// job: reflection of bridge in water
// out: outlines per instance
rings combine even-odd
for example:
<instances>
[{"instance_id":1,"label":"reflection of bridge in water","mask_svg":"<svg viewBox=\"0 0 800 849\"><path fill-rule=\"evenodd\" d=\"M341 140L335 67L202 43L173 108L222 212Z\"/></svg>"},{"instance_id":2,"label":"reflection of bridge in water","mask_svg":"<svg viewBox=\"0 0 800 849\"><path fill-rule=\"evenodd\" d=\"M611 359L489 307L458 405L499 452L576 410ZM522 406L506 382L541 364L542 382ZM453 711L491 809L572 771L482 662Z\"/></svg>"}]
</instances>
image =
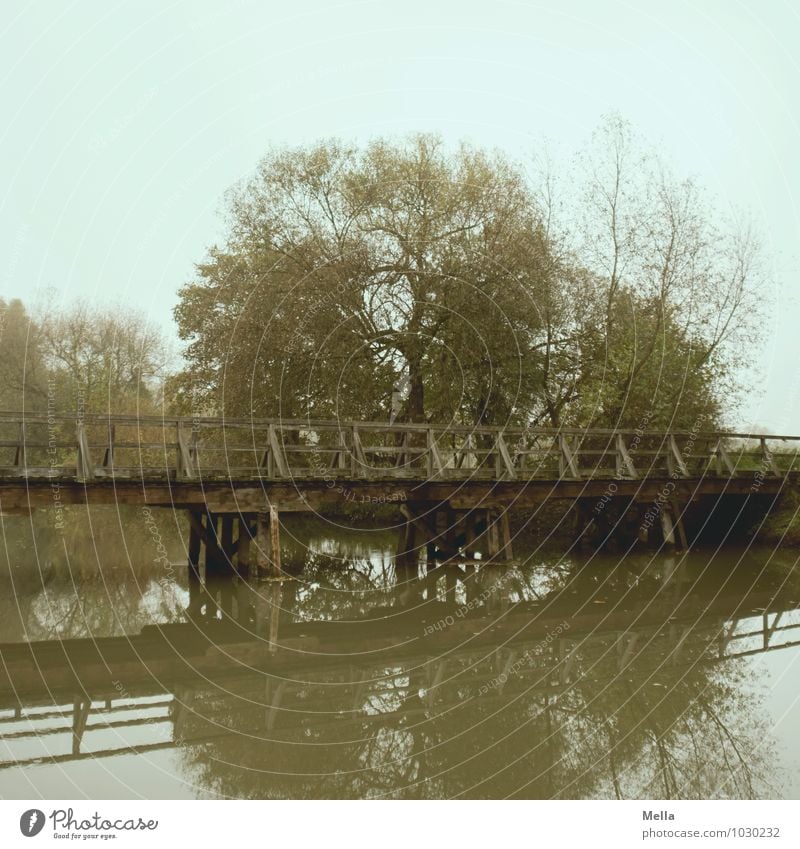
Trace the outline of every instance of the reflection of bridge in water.
<instances>
[{"instance_id":1,"label":"reflection of bridge in water","mask_svg":"<svg viewBox=\"0 0 800 849\"><path fill-rule=\"evenodd\" d=\"M800 645L800 602L786 592L766 590L703 599L677 585L654 600L614 605L610 611L560 592L535 603L519 603L487 617L484 604L473 610L450 603L435 603L425 618L415 609L379 611L370 621L281 623L272 596L276 583L261 584L273 624L254 618L252 608L241 604L242 620L203 618L184 624L147 627L139 636L0 645L3 668L0 685L0 738L6 751L0 768L105 757L124 752L142 753L211 742L238 734L251 742L308 741L308 735L332 732L346 740L371 739L379 726L397 731L439 721L451 723L467 705L488 717L516 701L532 710L557 713L563 699L585 691L595 694L641 680L643 687L669 688L676 681L725 661ZM267 629L272 639L257 636L256 628Z\"/></svg>"}]
</instances>

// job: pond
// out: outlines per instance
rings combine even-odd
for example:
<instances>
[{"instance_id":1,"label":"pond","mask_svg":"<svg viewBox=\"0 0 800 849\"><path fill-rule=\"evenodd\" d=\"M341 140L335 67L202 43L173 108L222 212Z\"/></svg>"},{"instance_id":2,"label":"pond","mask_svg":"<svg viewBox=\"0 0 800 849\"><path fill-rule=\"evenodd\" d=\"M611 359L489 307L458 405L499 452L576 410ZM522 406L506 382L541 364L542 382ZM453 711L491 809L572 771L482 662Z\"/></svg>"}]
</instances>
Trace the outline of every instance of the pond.
<instances>
[{"instance_id":1,"label":"pond","mask_svg":"<svg viewBox=\"0 0 800 849\"><path fill-rule=\"evenodd\" d=\"M147 533L132 550L107 548L66 553L46 538L35 555L8 543L0 616L0 641L7 675L0 684L0 798L800 798L800 710L796 684L800 670L800 580L795 553L737 546L688 552L567 553L518 544L514 567L454 569L395 568L395 532L288 520L283 532L287 581L216 579L201 592L189 588L177 530L162 530L169 561L151 557Z\"/></svg>"}]
</instances>

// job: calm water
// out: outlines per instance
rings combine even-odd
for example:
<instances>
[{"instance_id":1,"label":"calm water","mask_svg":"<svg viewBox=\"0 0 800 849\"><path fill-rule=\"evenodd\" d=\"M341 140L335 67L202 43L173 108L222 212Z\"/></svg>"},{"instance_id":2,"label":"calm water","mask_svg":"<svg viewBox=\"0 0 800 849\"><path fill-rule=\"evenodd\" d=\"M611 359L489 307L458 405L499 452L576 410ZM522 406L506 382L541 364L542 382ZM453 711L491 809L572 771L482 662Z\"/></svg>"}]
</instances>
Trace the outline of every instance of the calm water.
<instances>
[{"instance_id":1,"label":"calm water","mask_svg":"<svg viewBox=\"0 0 800 849\"><path fill-rule=\"evenodd\" d=\"M80 552L80 564L56 545L31 559L11 548L0 603L0 642L54 641L25 665L7 648L12 678L0 687L0 797L71 798L498 797L637 798L800 797L799 695L800 579L794 554L755 549L694 552L686 556L647 552L624 556L515 551L524 564L507 572L481 570L428 575L395 570L393 533L287 527L285 560L296 577L283 583L222 581L209 587L209 595L190 593L183 569L154 561L146 533L133 555ZM181 558L178 532L163 536L174 562ZM265 637L271 634L283 648L272 653ZM68 683L70 666L79 684Z\"/></svg>"}]
</instances>

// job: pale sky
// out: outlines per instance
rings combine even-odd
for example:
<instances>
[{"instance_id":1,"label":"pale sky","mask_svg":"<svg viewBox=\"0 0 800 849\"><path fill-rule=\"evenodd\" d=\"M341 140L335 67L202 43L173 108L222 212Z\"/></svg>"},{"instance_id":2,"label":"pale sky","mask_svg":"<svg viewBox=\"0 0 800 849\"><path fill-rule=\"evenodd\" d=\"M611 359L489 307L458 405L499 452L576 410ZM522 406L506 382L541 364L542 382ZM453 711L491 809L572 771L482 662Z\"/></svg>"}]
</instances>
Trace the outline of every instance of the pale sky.
<instances>
[{"instance_id":1,"label":"pale sky","mask_svg":"<svg viewBox=\"0 0 800 849\"><path fill-rule=\"evenodd\" d=\"M143 2L16 3L4 0L0 37L3 119L0 128L0 296L32 301L51 286L66 298L79 295L133 303L169 328L177 290L225 229L219 211L224 190L250 172L270 145L304 143L332 135L355 140L427 130L526 157L545 136L559 149L572 151L584 144L604 113L616 110L656 145L678 173L696 176L721 206L748 209L762 230L777 307L763 334L759 378L736 425L759 424L777 432L800 432L800 301L797 297L800 178L800 7L786 0L752 3L710 0L648 2L415 0L345 3L315 1Z\"/></svg>"}]
</instances>

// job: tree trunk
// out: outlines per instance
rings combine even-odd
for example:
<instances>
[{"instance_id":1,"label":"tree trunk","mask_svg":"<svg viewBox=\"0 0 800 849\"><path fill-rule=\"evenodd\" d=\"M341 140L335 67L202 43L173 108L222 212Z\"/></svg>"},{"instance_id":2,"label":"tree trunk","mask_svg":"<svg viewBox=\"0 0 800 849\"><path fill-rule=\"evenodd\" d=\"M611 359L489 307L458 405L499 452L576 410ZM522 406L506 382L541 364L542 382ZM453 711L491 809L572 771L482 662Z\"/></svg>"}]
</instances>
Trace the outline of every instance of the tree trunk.
<instances>
[{"instance_id":1,"label":"tree trunk","mask_svg":"<svg viewBox=\"0 0 800 849\"><path fill-rule=\"evenodd\" d=\"M409 422L421 422L425 421L424 397L424 385L421 372L420 363L409 361L409 393L406 406L407 418Z\"/></svg>"}]
</instances>

